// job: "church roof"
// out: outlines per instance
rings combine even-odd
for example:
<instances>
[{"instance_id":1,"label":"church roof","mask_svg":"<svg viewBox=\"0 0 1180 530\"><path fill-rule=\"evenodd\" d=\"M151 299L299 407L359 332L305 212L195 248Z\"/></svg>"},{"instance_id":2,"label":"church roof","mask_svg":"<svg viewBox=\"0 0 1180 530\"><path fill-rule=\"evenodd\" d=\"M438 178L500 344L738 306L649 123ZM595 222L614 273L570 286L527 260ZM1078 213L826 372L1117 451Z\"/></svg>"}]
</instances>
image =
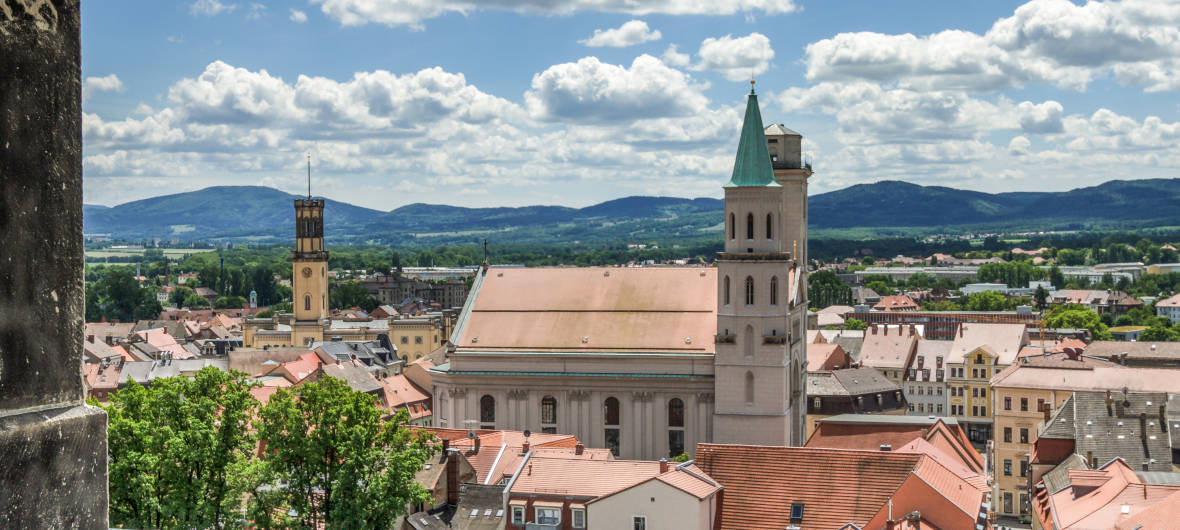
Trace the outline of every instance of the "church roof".
<instances>
[{"instance_id":1,"label":"church roof","mask_svg":"<svg viewBox=\"0 0 1180 530\"><path fill-rule=\"evenodd\" d=\"M774 178L770 155L767 144L756 94L751 90L749 96L732 177L725 187L756 187L761 186L776 187L780 186Z\"/></svg>"}]
</instances>

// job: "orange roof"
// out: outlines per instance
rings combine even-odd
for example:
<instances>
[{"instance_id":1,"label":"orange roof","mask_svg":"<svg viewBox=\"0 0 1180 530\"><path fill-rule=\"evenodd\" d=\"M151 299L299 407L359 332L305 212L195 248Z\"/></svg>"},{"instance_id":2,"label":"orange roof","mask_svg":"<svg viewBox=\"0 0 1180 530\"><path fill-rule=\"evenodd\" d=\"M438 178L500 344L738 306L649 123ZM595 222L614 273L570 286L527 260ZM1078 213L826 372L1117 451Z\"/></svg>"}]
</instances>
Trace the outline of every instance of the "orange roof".
<instances>
[{"instance_id":1,"label":"orange roof","mask_svg":"<svg viewBox=\"0 0 1180 530\"><path fill-rule=\"evenodd\" d=\"M919 309L919 305L909 297L904 295L891 295L887 296L883 296L877 304L873 306L873 309L885 311L898 311L915 310Z\"/></svg>"},{"instance_id":2,"label":"orange roof","mask_svg":"<svg viewBox=\"0 0 1180 530\"><path fill-rule=\"evenodd\" d=\"M573 459L534 455L528 460L513 484L510 494L540 494L585 497L593 498L613 493L659 475L659 462L651 461Z\"/></svg>"},{"instance_id":3,"label":"orange roof","mask_svg":"<svg viewBox=\"0 0 1180 530\"><path fill-rule=\"evenodd\" d=\"M142 338L149 344L159 350L169 352L173 355L172 359L187 359L196 357L186 350L163 328L154 328L138 332L138 335Z\"/></svg>"},{"instance_id":4,"label":"orange roof","mask_svg":"<svg viewBox=\"0 0 1180 530\"><path fill-rule=\"evenodd\" d=\"M721 489L719 484L707 478L706 474L695 465L679 466L673 464L671 470L655 478L695 496L699 499L704 499Z\"/></svg>"},{"instance_id":5,"label":"orange roof","mask_svg":"<svg viewBox=\"0 0 1180 530\"><path fill-rule=\"evenodd\" d=\"M904 369L909 365L911 355L915 352L919 336L914 328L906 326L889 328L889 326L871 326L866 331L858 359L862 365L877 368Z\"/></svg>"},{"instance_id":6,"label":"orange roof","mask_svg":"<svg viewBox=\"0 0 1180 530\"><path fill-rule=\"evenodd\" d=\"M697 449L696 465L726 489L718 518L723 529L782 528L788 526L791 504L804 504L803 528L840 528L849 522L862 526L875 516L910 474L923 455L903 453L788 447L700 444Z\"/></svg>"},{"instance_id":7,"label":"orange roof","mask_svg":"<svg viewBox=\"0 0 1180 530\"><path fill-rule=\"evenodd\" d=\"M970 323L962 323L952 345L945 362L953 364L964 362L965 357L986 346L989 352L995 356L994 364L1005 365L1011 365L1027 341L1026 325L1022 324Z\"/></svg>"},{"instance_id":8,"label":"orange roof","mask_svg":"<svg viewBox=\"0 0 1180 530\"><path fill-rule=\"evenodd\" d=\"M1071 469L1069 475L1071 486L1050 495L1038 495L1035 500L1039 512L1047 512L1056 528L1063 530L1070 529L1113 528L1151 507L1168 500L1180 492L1180 486L1143 483L1122 459L1115 459L1099 470ZM1176 520L1174 511L1171 520Z\"/></svg>"},{"instance_id":9,"label":"orange roof","mask_svg":"<svg viewBox=\"0 0 1180 530\"><path fill-rule=\"evenodd\" d=\"M265 406L273 395L278 391L278 387L270 386L258 386L250 389L250 393L261 405Z\"/></svg>"},{"instance_id":10,"label":"orange roof","mask_svg":"<svg viewBox=\"0 0 1180 530\"><path fill-rule=\"evenodd\" d=\"M457 349L483 351L489 350L670 352L692 354L713 354L716 327L717 276L714 268L492 268L481 278L469 313L458 325Z\"/></svg>"},{"instance_id":11,"label":"orange roof","mask_svg":"<svg viewBox=\"0 0 1180 530\"><path fill-rule=\"evenodd\" d=\"M807 362L807 371L830 371L846 365L845 362L847 355L839 344L832 343L808 343L806 346Z\"/></svg>"},{"instance_id":12,"label":"orange roof","mask_svg":"<svg viewBox=\"0 0 1180 530\"><path fill-rule=\"evenodd\" d=\"M924 417L914 417L912 424L904 422L900 418L891 418L891 422L861 422L841 423L838 416L822 420L806 442L805 447L844 449L879 450L881 445L890 445L895 452L908 448L908 452L928 453L926 444L947 458L976 474L985 474L984 461L958 424L949 425L940 418L932 422ZM914 444L918 440L924 441L926 445Z\"/></svg>"},{"instance_id":13,"label":"orange roof","mask_svg":"<svg viewBox=\"0 0 1180 530\"><path fill-rule=\"evenodd\" d=\"M1180 490L1162 500L1132 516L1120 522L1115 526L1119 530L1165 530L1175 528L1177 518L1180 513Z\"/></svg>"},{"instance_id":14,"label":"orange roof","mask_svg":"<svg viewBox=\"0 0 1180 530\"><path fill-rule=\"evenodd\" d=\"M298 383L316 371L322 363L321 358L313 352L309 352L301 355L296 359L282 364L281 368L288 380L292 383Z\"/></svg>"},{"instance_id":15,"label":"orange roof","mask_svg":"<svg viewBox=\"0 0 1180 530\"><path fill-rule=\"evenodd\" d=\"M402 373L385 378L381 383L386 388L384 393L386 408L392 411L404 408L410 413L411 419L417 419L432 414L428 402L431 397L412 384Z\"/></svg>"}]
</instances>

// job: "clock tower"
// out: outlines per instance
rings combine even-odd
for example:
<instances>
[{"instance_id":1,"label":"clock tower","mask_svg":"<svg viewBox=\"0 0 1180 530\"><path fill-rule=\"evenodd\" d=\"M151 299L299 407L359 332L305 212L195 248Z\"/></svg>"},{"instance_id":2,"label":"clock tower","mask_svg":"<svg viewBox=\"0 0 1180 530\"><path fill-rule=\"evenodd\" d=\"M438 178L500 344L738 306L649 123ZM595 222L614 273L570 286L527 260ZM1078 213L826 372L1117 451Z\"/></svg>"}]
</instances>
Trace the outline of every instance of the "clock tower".
<instances>
[{"instance_id":1,"label":"clock tower","mask_svg":"<svg viewBox=\"0 0 1180 530\"><path fill-rule=\"evenodd\" d=\"M323 340L325 322L328 317L328 279L326 275L329 255L324 246L323 212L325 203L324 199L314 199L310 197L294 201L296 228L296 245L292 255L293 268L292 283L294 320L292 324L292 346L306 345L311 342Z\"/></svg>"}]
</instances>

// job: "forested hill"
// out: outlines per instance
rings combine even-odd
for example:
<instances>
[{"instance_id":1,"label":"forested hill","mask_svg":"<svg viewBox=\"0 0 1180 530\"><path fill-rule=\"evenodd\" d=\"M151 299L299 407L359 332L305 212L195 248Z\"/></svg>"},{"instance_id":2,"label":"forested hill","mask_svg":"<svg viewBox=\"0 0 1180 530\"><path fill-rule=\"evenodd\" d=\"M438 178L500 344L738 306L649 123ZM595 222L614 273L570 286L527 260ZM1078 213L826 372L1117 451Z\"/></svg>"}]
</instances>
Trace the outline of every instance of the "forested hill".
<instances>
[{"instance_id":1,"label":"forested hill","mask_svg":"<svg viewBox=\"0 0 1180 530\"><path fill-rule=\"evenodd\" d=\"M1106 228L1128 229L1180 225L1180 179L1149 179L1112 182L1060 192L987 193L893 181L862 184L809 197L810 228L817 233L949 233L985 230L1046 230ZM718 199L632 196L581 208L550 206L471 208L416 203L385 212L327 199L326 212L327 235L335 244L360 243L433 245L477 241L485 237L504 243L635 243L690 241L716 238L720 230L722 202ZM158 238L162 239L284 241L293 237L291 220L293 195L271 188L252 186L223 186L129 202L115 207L85 206L85 233L103 234L122 239Z\"/></svg>"}]
</instances>

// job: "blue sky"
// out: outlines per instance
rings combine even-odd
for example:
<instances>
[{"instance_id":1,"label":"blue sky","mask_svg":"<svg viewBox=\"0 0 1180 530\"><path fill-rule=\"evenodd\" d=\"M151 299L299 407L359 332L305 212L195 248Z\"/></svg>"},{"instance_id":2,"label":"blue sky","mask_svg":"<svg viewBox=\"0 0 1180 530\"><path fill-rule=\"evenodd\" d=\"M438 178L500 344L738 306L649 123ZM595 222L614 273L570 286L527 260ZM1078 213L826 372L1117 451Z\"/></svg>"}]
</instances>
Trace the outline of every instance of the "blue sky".
<instances>
[{"instance_id":1,"label":"blue sky","mask_svg":"<svg viewBox=\"0 0 1180 530\"><path fill-rule=\"evenodd\" d=\"M86 203L109 205L214 185L259 184L298 193L304 180L305 153L312 152L316 194L384 210L415 202L480 206L550 204L581 206L627 195L719 196L732 166L748 78L755 76L765 123L780 122L802 133L815 167L812 194L887 178L995 192L1068 189L1120 178L1180 177L1180 3L1155 1L819 2L804 0L485 0L135 1L83 3L84 183Z\"/></svg>"}]
</instances>

